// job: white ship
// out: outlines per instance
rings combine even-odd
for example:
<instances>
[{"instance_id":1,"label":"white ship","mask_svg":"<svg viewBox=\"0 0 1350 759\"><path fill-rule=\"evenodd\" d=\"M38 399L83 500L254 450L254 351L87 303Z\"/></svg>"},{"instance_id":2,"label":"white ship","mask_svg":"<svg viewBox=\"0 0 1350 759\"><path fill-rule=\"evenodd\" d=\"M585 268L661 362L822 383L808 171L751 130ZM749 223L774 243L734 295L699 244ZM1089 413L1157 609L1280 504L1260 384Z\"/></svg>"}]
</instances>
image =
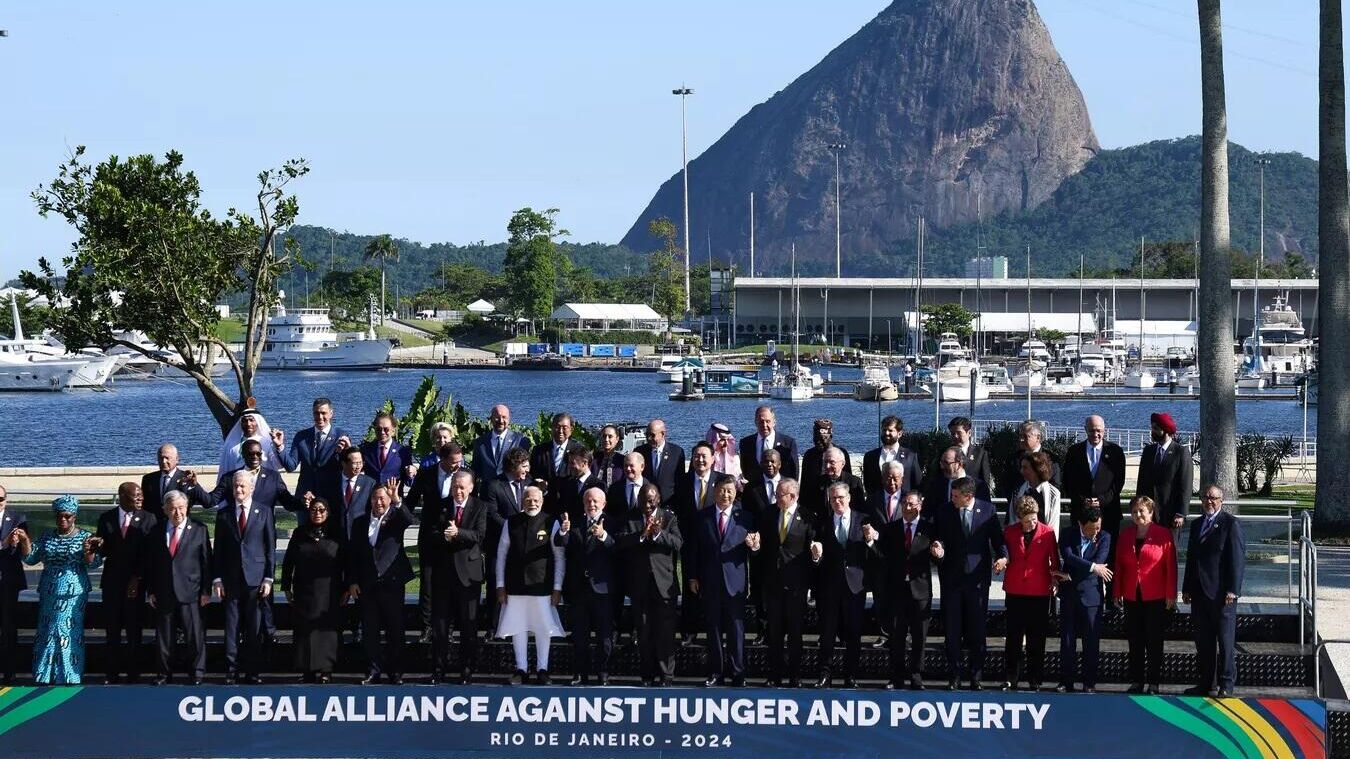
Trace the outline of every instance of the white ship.
<instances>
[{"instance_id":1,"label":"white ship","mask_svg":"<svg viewBox=\"0 0 1350 759\"><path fill-rule=\"evenodd\" d=\"M58 391L71 387L78 375L88 367L89 361L81 357L56 357L33 352L29 349L34 342L24 337L16 296L11 301L11 313L14 326L13 339L0 339L0 391L25 391L29 390Z\"/></svg>"},{"instance_id":2,"label":"white ship","mask_svg":"<svg viewBox=\"0 0 1350 759\"><path fill-rule=\"evenodd\" d=\"M1255 334L1244 339L1242 346L1244 368L1251 374L1273 379L1274 384L1289 384L1313 367L1314 342L1306 336L1299 314L1289 305L1286 293L1280 293L1274 296L1272 304L1263 308L1260 314L1259 327Z\"/></svg>"},{"instance_id":3,"label":"white ship","mask_svg":"<svg viewBox=\"0 0 1350 759\"><path fill-rule=\"evenodd\" d=\"M375 339L373 327L351 339L342 339L333 329L328 309L308 308L295 309L288 312L284 305L279 304L265 326L265 342L259 368L273 370L376 370L384 367L393 348L389 340Z\"/></svg>"}]
</instances>

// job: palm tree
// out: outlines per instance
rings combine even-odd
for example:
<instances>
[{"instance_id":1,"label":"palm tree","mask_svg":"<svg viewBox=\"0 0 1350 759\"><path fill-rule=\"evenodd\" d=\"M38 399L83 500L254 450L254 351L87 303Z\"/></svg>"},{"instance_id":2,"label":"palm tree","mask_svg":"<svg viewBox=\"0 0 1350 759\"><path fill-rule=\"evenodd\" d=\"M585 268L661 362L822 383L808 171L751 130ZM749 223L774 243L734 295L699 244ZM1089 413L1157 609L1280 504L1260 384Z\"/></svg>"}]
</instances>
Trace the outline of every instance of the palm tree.
<instances>
[{"instance_id":1,"label":"palm tree","mask_svg":"<svg viewBox=\"0 0 1350 759\"><path fill-rule=\"evenodd\" d=\"M384 324L386 309L385 301L386 293L385 277L387 261L391 259L397 261L399 257L398 247L389 234L381 234L370 241L365 248L363 254L363 260L368 261L379 259L381 275L380 324Z\"/></svg>"},{"instance_id":2,"label":"palm tree","mask_svg":"<svg viewBox=\"0 0 1350 759\"><path fill-rule=\"evenodd\" d=\"M1198 0L1201 51L1202 131L1201 215L1197 355L1201 373L1200 429L1204 431L1199 444L1202 488L1212 482L1231 494L1237 492L1235 392L1233 358L1234 341L1231 284L1226 111L1220 0Z\"/></svg>"},{"instance_id":3,"label":"palm tree","mask_svg":"<svg viewBox=\"0 0 1350 759\"><path fill-rule=\"evenodd\" d=\"M1350 346L1350 201L1347 196L1347 162L1343 27L1341 0L1320 0L1319 93L1319 281L1318 301L1320 356L1331 360L1319 361L1318 449L1315 512L1318 524L1342 530L1350 526L1350 480L1341 469L1350 458L1350 371L1346 358Z\"/></svg>"}]
</instances>

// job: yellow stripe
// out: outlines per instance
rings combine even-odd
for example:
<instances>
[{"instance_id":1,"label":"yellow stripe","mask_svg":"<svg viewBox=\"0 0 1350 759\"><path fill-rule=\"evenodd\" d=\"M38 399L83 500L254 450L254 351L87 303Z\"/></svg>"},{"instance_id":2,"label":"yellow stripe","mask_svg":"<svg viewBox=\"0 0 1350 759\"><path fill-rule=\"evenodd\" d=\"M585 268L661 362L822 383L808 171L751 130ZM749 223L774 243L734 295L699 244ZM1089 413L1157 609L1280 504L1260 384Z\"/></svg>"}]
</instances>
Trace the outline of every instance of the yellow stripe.
<instances>
[{"instance_id":1,"label":"yellow stripe","mask_svg":"<svg viewBox=\"0 0 1350 759\"><path fill-rule=\"evenodd\" d=\"M1294 759L1292 752L1281 736L1267 721L1239 699L1235 698L1215 699L1207 699L1232 719L1253 741L1267 759Z\"/></svg>"}]
</instances>

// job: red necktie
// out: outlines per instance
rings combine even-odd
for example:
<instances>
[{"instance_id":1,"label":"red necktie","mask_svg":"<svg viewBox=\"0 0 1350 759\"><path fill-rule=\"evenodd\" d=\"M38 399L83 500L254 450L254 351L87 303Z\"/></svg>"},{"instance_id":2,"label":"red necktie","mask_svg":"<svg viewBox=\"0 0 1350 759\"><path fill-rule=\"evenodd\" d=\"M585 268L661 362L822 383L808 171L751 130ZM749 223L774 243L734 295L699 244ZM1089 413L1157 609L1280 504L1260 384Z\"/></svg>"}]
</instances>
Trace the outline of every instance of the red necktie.
<instances>
[{"instance_id":1,"label":"red necktie","mask_svg":"<svg viewBox=\"0 0 1350 759\"><path fill-rule=\"evenodd\" d=\"M894 520L895 512L895 503L896 495L892 495L888 497L888 512L887 521L890 522Z\"/></svg>"},{"instance_id":2,"label":"red necktie","mask_svg":"<svg viewBox=\"0 0 1350 759\"><path fill-rule=\"evenodd\" d=\"M726 532L726 512L720 510L719 515L719 537L724 537Z\"/></svg>"},{"instance_id":3,"label":"red necktie","mask_svg":"<svg viewBox=\"0 0 1350 759\"><path fill-rule=\"evenodd\" d=\"M238 524L241 535L245 531L247 522L247 509L242 506L240 508Z\"/></svg>"},{"instance_id":4,"label":"red necktie","mask_svg":"<svg viewBox=\"0 0 1350 759\"><path fill-rule=\"evenodd\" d=\"M346 489L345 494L345 504L350 506L354 493L353 480L348 480Z\"/></svg>"},{"instance_id":5,"label":"red necktie","mask_svg":"<svg viewBox=\"0 0 1350 759\"><path fill-rule=\"evenodd\" d=\"M462 526L463 506L462 504L456 506L456 511L455 522L457 526Z\"/></svg>"},{"instance_id":6,"label":"red necktie","mask_svg":"<svg viewBox=\"0 0 1350 759\"><path fill-rule=\"evenodd\" d=\"M176 551L179 543L179 531L175 528L171 534L169 546L169 550L172 557L176 555Z\"/></svg>"},{"instance_id":7,"label":"red necktie","mask_svg":"<svg viewBox=\"0 0 1350 759\"><path fill-rule=\"evenodd\" d=\"M127 534L131 519L130 514L128 514L123 517L123 521L121 530L121 534L124 539Z\"/></svg>"},{"instance_id":8,"label":"red necktie","mask_svg":"<svg viewBox=\"0 0 1350 759\"><path fill-rule=\"evenodd\" d=\"M380 451L379 462L379 466L382 474L387 460L388 452L388 447L381 447Z\"/></svg>"},{"instance_id":9,"label":"red necktie","mask_svg":"<svg viewBox=\"0 0 1350 759\"><path fill-rule=\"evenodd\" d=\"M912 523L905 523L905 547L907 552L910 550L913 536L912 529Z\"/></svg>"}]
</instances>

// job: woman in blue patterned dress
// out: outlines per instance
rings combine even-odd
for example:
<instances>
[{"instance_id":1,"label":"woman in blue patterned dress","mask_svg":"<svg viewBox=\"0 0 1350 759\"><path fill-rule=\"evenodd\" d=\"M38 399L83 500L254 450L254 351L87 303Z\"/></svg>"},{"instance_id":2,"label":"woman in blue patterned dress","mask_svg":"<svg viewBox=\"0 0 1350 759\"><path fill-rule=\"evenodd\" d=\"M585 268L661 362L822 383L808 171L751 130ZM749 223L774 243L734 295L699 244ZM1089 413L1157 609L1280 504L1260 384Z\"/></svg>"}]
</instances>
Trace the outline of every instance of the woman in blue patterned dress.
<instances>
[{"instance_id":1,"label":"woman in blue patterned dress","mask_svg":"<svg viewBox=\"0 0 1350 759\"><path fill-rule=\"evenodd\" d=\"M69 495L64 495L52 502L57 522L56 530L47 532L34 543L24 531L18 531L17 543L24 562L30 565L42 563L43 567L38 591L40 602L39 620L34 643L34 680L40 684L80 684L84 666L84 637L83 632L85 605L91 586L87 570L102 563L96 552L100 541L87 531L77 527L75 519L79 506L78 500Z\"/></svg>"}]
</instances>

